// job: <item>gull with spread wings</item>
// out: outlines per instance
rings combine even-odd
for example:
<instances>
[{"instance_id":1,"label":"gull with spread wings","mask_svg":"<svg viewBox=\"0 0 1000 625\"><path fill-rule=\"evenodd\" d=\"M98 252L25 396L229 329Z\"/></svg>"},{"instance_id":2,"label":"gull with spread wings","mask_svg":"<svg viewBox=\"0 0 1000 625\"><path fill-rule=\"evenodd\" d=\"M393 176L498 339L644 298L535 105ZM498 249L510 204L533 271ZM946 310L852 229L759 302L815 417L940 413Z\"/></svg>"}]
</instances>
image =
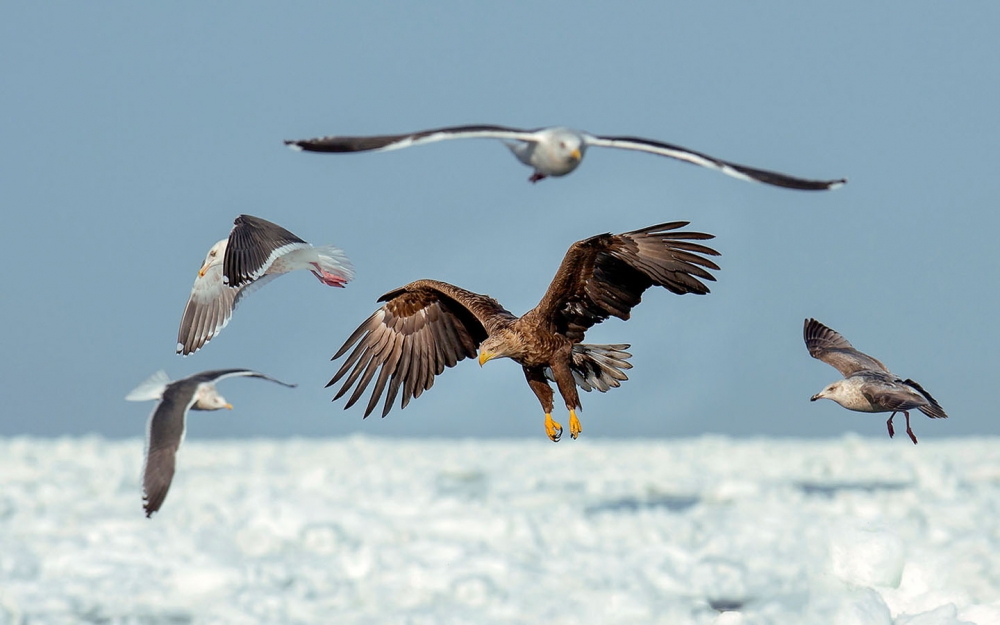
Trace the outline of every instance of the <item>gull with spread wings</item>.
<instances>
[{"instance_id":1,"label":"gull with spread wings","mask_svg":"<svg viewBox=\"0 0 1000 625\"><path fill-rule=\"evenodd\" d=\"M148 420L143 476L143 491L144 509L148 518L160 508L168 492L175 472L176 454L184 438L186 427L186 419L189 410L210 411L234 408L216 391L215 382L231 377L252 377L266 380L291 388L296 386L248 369L224 369L200 372L176 381L170 381L165 372L159 371L130 392L125 399L129 401L160 400Z\"/></svg>"},{"instance_id":2,"label":"gull with spread wings","mask_svg":"<svg viewBox=\"0 0 1000 625\"><path fill-rule=\"evenodd\" d=\"M347 376L334 401L356 386L345 407L354 405L374 378L375 384L365 412L367 418L385 391L383 417L389 412L398 393L402 391L401 408L433 386L435 376L464 359L478 357L481 366L493 358L509 357L522 366L527 382L544 409L546 433L552 441L558 441L564 428L551 418L554 394L548 382L554 380L568 410L571 437L577 438L582 429L575 410L582 408L577 389L606 391L628 378L622 370L630 369L628 345L582 344L586 330L612 316L627 320L646 289L657 285L677 294L707 294L710 289L702 282L716 279L707 271L720 269L709 257L719 253L697 242L713 238L711 234L678 230L689 222L669 222L618 235L602 234L572 244L540 304L519 318L502 307L495 299L439 281L419 280L392 291L377 300L386 303L356 329L332 359L337 360L357 345L327 386Z\"/></svg>"},{"instance_id":3,"label":"gull with spread wings","mask_svg":"<svg viewBox=\"0 0 1000 625\"><path fill-rule=\"evenodd\" d=\"M297 270L309 270L322 284L342 288L355 276L352 264L342 250L333 246L313 246L277 224L249 215L240 215L235 220L230 235L212 246L199 270L183 313L178 333L176 352L186 356L200 349L226 326L243 298L282 274Z\"/></svg>"},{"instance_id":4,"label":"gull with spread wings","mask_svg":"<svg viewBox=\"0 0 1000 625\"><path fill-rule=\"evenodd\" d=\"M396 135L362 136L331 136L302 140L286 140L285 144L294 150L333 153L347 153L371 151L388 151L451 139L488 138L503 140L518 160L535 170L529 180L534 183L545 178L563 176L575 170L582 160L588 147L609 147L644 152L672 158L715 170L739 179L799 190L827 190L839 187L846 183L846 179L822 180L805 179L725 161L684 147L645 138L626 136L599 136L566 127L550 127L528 130L495 125L467 125L441 128Z\"/></svg>"},{"instance_id":5,"label":"gull with spread wings","mask_svg":"<svg viewBox=\"0 0 1000 625\"><path fill-rule=\"evenodd\" d=\"M833 383L811 397L812 402L824 398L832 400L849 410L868 413L891 412L887 425L889 436L894 437L893 418L897 412L902 412L906 420L906 431L913 443L917 445L917 439L910 426L909 410L917 409L931 418L947 418L947 414L934 398L915 381L901 378L892 373L880 361L857 350L840 334L814 319L805 319L803 336L810 355L832 366L846 378Z\"/></svg>"}]
</instances>

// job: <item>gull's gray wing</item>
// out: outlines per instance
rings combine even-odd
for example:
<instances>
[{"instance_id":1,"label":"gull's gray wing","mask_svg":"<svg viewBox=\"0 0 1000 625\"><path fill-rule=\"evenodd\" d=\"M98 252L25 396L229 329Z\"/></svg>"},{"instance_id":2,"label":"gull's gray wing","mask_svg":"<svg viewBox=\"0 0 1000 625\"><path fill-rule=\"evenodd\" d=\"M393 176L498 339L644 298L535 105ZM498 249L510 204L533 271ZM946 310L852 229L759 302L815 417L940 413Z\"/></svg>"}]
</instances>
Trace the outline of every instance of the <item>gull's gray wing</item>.
<instances>
[{"instance_id":1,"label":"gull's gray wing","mask_svg":"<svg viewBox=\"0 0 1000 625\"><path fill-rule=\"evenodd\" d=\"M214 383L220 380L232 377L250 377L263 379L291 388L295 387L298 385L286 383L274 378L253 370L236 368L231 369L209 370L194 374L183 379L182 381L192 381L199 384L204 383Z\"/></svg>"},{"instance_id":2,"label":"gull's gray wing","mask_svg":"<svg viewBox=\"0 0 1000 625\"><path fill-rule=\"evenodd\" d=\"M692 150L671 144L643 138L626 136L612 137L590 135L584 133L585 142L589 145L641 151L677 159L715 170L740 179L759 182L775 186L801 190L828 190L837 188L846 183L846 179L822 180L804 179L780 173L751 167L726 161Z\"/></svg>"},{"instance_id":3,"label":"gull's gray wing","mask_svg":"<svg viewBox=\"0 0 1000 625\"><path fill-rule=\"evenodd\" d=\"M233 314L244 298L279 276L275 274L269 274L236 289L223 284L222 265L214 265L202 276L197 277L184 310L178 333L176 352L185 356L195 352L220 333L229 323Z\"/></svg>"},{"instance_id":4,"label":"gull's gray wing","mask_svg":"<svg viewBox=\"0 0 1000 625\"><path fill-rule=\"evenodd\" d=\"M191 354L201 348L228 324L234 311L238 293L237 289L231 288L223 283L223 272L221 264L210 266L204 275L196 278L184 310L178 332L176 352L185 355Z\"/></svg>"},{"instance_id":5,"label":"gull's gray wing","mask_svg":"<svg viewBox=\"0 0 1000 625\"><path fill-rule=\"evenodd\" d=\"M864 371L853 376L862 378L865 382L860 388L862 394L875 406L887 411L907 411L925 406L929 404L924 396L902 380L891 374L879 371Z\"/></svg>"},{"instance_id":6,"label":"gull's gray wing","mask_svg":"<svg viewBox=\"0 0 1000 625\"><path fill-rule=\"evenodd\" d=\"M304 140L286 140L285 144L292 149L315 152L344 153L372 151L387 151L451 139L488 138L534 142L538 140L535 134L539 130L525 130L496 125L465 125L439 128L403 134L370 136L328 136Z\"/></svg>"},{"instance_id":7,"label":"gull's gray wing","mask_svg":"<svg viewBox=\"0 0 1000 625\"><path fill-rule=\"evenodd\" d=\"M240 287L261 277L271 266L276 259L293 250L309 248L310 244L278 225L263 219L248 215L240 215L235 219L233 228L229 236L223 263L223 282L232 287Z\"/></svg>"},{"instance_id":8,"label":"gull's gray wing","mask_svg":"<svg viewBox=\"0 0 1000 625\"><path fill-rule=\"evenodd\" d=\"M803 334L805 343L811 356L832 366L836 369L846 378L860 371L878 371L890 373L886 367L878 360L855 349L842 335L814 319L810 318L805 320Z\"/></svg>"},{"instance_id":9,"label":"gull's gray wing","mask_svg":"<svg viewBox=\"0 0 1000 625\"><path fill-rule=\"evenodd\" d=\"M147 427L147 441L143 474L143 495L145 514L148 518L161 507L169 489L175 471L176 453L184 437L187 413L195 402L199 387L203 384L210 384L229 377L252 377L264 379L288 387L295 387L295 384L289 384L255 371L246 369L220 369L200 372L167 385L163 392L161 400L151 415Z\"/></svg>"},{"instance_id":10,"label":"gull's gray wing","mask_svg":"<svg viewBox=\"0 0 1000 625\"><path fill-rule=\"evenodd\" d=\"M911 387L921 394L927 400L928 405L918 407L921 412L931 418L947 418L948 416L938 402L920 385L911 379L907 379L902 382Z\"/></svg>"},{"instance_id":11,"label":"gull's gray wing","mask_svg":"<svg viewBox=\"0 0 1000 625\"><path fill-rule=\"evenodd\" d=\"M168 385L163 392L162 398L152 413L147 426L147 440L143 478L143 496L145 513L148 518L160 508L170 487L175 470L175 457L184 435L186 415L190 407L195 402L195 394L200 383L186 378Z\"/></svg>"}]
</instances>

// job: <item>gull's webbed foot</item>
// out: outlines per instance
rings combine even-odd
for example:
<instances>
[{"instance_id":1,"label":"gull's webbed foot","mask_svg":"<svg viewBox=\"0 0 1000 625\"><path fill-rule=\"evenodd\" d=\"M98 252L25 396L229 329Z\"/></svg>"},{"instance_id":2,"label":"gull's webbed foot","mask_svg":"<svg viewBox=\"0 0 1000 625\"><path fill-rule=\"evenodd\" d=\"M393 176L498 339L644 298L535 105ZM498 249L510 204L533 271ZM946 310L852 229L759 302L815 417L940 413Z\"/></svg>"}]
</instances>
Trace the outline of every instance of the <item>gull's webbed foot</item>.
<instances>
[{"instance_id":1,"label":"gull's webbed foot","mask_svg":"<svg viewBox=\"0 0 1000 625\"><path fill-rule=\"evenodd\" d=\"M904 411L904 415L906 419L906 432L909 436L915 446L917 443L917 439L911 429L910 424L908 411Z\"/></svg>"},{"instance_id":2,"label":"gull's webbed foot","mask_svg":"<svg viewBox=\"0 0 1000 625\"><path fill-rule=\"evenodd\" d=\"M344 288L346 284L346 280L342 277L328 272L322 269L318 263L315 262L311 263L317 269L311 271L317 278L321 282L326 285L340 288Z\"/></svg>"},{"instance_id":3,"label":"gull's webbed foot","mask_svg":"<svg viewBox=\"0 0 1000 625\"><path fill-rule=\"evenodd\" d=\"M545 179L548 176L537 171L535 171L529 179L529 182L536 183L541 180Z\"/></svg>"},{"instance_id":4,"label":"gull's webbed foot","mask_svg":"<svg viewBox=\"0 0 1000 625\"><path fill-rule=\"evenodd\" d=\"M576 415L575 410L571 409L570 412L570 420L569 422L570 432L573 439L577 439L581 432L582 432L582 428L579 420Z\"/></svg>"},{"instance_id":5,"label":"gull's webbed foot","mask_svg":"<svg viewBox=\"0 0 1000 625\"><path fill-rule=\"evenodd\" d=\"M889 433L890 438L894 437L893 417L895 416L896 412L893 412L890 416L887 421L888 435Z\"/></svg>"},{"instance_id":6,"label":"gull's webbed foot","mask_svg":"<svg viewBox=\"0 0 1000 625\"><path fill-rule=\"evenodd\" d=\"M545 427L547 435L553 442L557 442L560 440L563 430L562 425L553 420L550 413L546 413L545 418Z\"/></svg>"}]
</instances>

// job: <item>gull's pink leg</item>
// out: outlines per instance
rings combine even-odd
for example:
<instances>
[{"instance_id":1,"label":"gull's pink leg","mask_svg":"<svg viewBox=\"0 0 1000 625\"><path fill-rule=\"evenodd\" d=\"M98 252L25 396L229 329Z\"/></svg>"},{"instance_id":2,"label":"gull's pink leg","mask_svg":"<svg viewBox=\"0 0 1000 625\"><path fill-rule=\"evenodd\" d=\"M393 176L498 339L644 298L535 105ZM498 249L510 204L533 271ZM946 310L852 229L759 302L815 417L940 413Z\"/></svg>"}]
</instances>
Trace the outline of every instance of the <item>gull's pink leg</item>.
<instances>
[{"instance_id":1,"label":"gull's pink leg","mask_svg":"<svg viewBox=\"0 0 1000 625\"><path fill-rule=\"evenodd\" d=\"M908 411L903 411L906 418L906 431L913 443L917 445L917 439L911 429L910 424Z\"/></svg>"},{"instance_id":2,"label":"gull's pink leg","mask_svg":"<svg viewBox=\"0 0 1000 625\"><path fill-rule=\"evenodd\" d=\"M346 285L346 280L340 276L324 271L315 261L311 264L317 269L311 272L324 284L330 286L342 288Z\"/></svg>"},{"instance_id":3,"label":"gull's pink leg","mask_svg":"<svg viewBox=\"0 0 1000 625\"><path fill-rule=\"evenodd\" d=\"M545 179L547 176L537 171L536 170L528 180L532 183L536 183L541 180Z\"/></svg>"},{"instance_id":4,"label":"gull's pink leg","mask_svg":"<svg viewBox=\"0 0 1000 625\"><path fill-rule=\"evenodd\" d=\"M894 437L894 430L892 420L896 413L895 410L890 416L887 422L888 431L890 438Z\"/></svg>"}]
</instances>

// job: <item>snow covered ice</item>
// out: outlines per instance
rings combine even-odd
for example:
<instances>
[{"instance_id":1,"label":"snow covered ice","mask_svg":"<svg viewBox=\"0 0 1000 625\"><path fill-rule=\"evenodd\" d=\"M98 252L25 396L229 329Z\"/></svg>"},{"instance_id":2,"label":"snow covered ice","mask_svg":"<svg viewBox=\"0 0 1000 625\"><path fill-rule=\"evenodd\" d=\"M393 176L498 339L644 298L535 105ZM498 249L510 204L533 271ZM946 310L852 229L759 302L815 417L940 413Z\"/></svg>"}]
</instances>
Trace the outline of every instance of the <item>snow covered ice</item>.
<instances>
[{"instance_id":1,"label":"snow covered ice","mask_svg":"<svg viewBox=\"0 0 1000 625\"><path fill-rule=\"evenodd\" d=\"M585 439L554 444L539 440L407 440L360 437L324 440L187 441L179 454L177 475L162 510L149 521L143 517L139 483L142 440L12 438L0 440L0 623L700 623L704 624L805 623L928 625L1000 622L1000 440L985 439L909 442L848 437L824 441L707 438L637 442Z\"/></svg>"}]
</instances>

